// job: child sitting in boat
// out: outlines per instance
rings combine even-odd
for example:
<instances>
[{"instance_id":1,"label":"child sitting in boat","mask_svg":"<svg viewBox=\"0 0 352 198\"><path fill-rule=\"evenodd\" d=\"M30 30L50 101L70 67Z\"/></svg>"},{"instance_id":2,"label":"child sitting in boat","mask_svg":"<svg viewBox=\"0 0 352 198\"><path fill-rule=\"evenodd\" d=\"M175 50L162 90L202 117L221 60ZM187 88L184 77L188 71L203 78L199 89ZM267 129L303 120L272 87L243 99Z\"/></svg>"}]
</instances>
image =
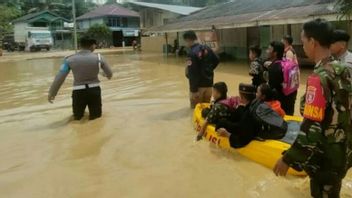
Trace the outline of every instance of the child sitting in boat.
<instances>
[{"instance_id":1,"label":"child sitting in boat","mask_svg":"<svg viewBox=\"0 0 352 198\"><path fill-rule=\"evenodd\" d=\"M273 91L268 84L261 84L257 89L256 98L259 100L264 102L269 106L277 113L282 117L283 117L286 115L285 111L281 108L281 104L278 100L274 100L274 93Z\"/></svg>"},{"instance_id":2,"label":"child sitting in boat","mask_svg":"<svg viewBox=\"0 0 352 198\"><path fill-rule=\"evenodd\" d=\"M233 111L230 119L224 119L220 120L216 126L216 130L219 136L225 137L229 138L230 145L234 148L240 148L245 146L254 139L261 127L257 122L251 111L251 105L255 99L256 95L255 96L256 89L253 85L243 84L239 84L239 93L241 102L239 106Z\"/></svg>"},{"instance_id":3,"label":"child sitting in boat","mask_svg":"<svg viewBox=\"0 0 352 198\"><path fill-rule=\"evenodd\" d=\"M239 105L239 98L233 98L235 97L227 98L227 93L228 89L226 83L222 82L218 82L213 85L212 95L213 99L213 103L209 109L204 109L206 110L202 112L202 115L205 119L205 121L201 127L196 139L197 141L201 140L208 125L209 124L217 124L218 121L222 119L228 119L231 115L231 110L235 108Z\"/></svg>"},{"instance_id":4,"label":"child sitting in boat","mask_svg":"<svg viewBox=\"0 0 352 198\"><path fill-rule=\"evenodd\" d=\"M256 99L256 89L253 85L240 84L239 89L240 91L241 103L232 114L230 120L226 120L222 119L217 123L216 128L218 135L229 138L230 145L234 148L240 148L245 146L252 140L256 138L261 139L280 139L284 137L287 131L287 123L276 113L271 108L271 107L261 100Z\"/></svg>"}]
</instances>

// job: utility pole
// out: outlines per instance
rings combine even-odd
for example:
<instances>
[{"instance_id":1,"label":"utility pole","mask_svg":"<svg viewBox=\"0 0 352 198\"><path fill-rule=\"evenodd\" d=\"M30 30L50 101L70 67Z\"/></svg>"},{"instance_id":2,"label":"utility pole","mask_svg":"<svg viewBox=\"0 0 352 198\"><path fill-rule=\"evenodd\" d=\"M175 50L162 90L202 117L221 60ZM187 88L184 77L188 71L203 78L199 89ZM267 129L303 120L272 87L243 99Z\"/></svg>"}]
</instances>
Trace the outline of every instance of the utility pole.
<instances>
[{"instance_id":1,"label":"utility pole","mask_svg":"<svg viewBox=\"0 0 352 198\"><path fill-rule=\"evenodd\" d=\"M73 16L74 30L74 45L75 51L76 53L78 49L77 38L77 30L76 15L75 0L72 0L72 12Z\"/></svg>"}]
</instances>

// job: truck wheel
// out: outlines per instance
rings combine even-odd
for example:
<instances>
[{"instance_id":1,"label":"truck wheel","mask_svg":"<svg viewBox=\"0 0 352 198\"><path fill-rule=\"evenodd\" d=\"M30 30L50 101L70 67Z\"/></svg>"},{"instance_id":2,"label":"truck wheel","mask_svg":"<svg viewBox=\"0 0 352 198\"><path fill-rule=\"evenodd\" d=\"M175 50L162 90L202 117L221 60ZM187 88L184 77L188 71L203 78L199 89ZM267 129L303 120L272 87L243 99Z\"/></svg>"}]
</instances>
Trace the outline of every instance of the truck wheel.
<instances>
[{"instance_id":1,"label":"truck wheel","mask_svg":"<svg viewBox=\"0 0 352 198\"><path fill-rule=\"evenodd\" d=\"M50 51L50 47L47 47L46 50L49 51Z\"/></svg>"}]
</instances>

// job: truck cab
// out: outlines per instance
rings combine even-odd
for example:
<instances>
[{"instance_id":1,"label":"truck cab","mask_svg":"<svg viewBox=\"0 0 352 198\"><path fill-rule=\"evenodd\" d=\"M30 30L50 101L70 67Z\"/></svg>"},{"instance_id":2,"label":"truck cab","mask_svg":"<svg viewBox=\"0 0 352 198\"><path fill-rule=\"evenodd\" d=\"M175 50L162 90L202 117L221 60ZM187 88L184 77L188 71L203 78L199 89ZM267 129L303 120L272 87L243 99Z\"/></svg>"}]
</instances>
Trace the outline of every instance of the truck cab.
<instances>
[{"instance_id":1,"label":"truck cab","mask_svg":"<svg viewBox=\"0 0 352 198\"><path fill-rule=\"evenodd\" d=\"M53 39L50 31L46 30L29 30L28 33L26 40L26 48L31 51L39 51L43 49L45 49L48 51L52 48L53 44Z\"/></svg>"}]
</instances>

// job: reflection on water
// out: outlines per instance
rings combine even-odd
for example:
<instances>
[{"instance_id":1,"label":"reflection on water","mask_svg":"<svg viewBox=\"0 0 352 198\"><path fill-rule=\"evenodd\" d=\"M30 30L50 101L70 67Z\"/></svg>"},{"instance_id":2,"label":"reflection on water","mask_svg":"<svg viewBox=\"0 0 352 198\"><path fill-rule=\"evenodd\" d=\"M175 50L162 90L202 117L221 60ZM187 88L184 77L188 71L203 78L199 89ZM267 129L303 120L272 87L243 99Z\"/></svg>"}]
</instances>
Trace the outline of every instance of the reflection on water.
<instances>
[{"instance_id":1,"label":"reflection on water","mask_svg":"<svg viewBox=\"0 0 352 198\"><path fill-rule=\"evenodd\" d=\"M148 54L107 55L115 73L114 79L110 81L102 79L104 110L104 118L94 121L70 122L71 110L71 101L70 97L72 76L69 76L53 105L46 103L46 92L60 65L61 59L34 60L0 63L0 128L0 197L80 197L84 198L97 197L252 197L308 197L308 179L291 177L284 179L275 177L271 171L238 155L220 150L205 142L197 144L193 143L194 133L190 119L192 113L188 108L187 82L184 78L183 60ZM227 81L233 96L237 93L238 82L249 82L247 65L243 64L222 63L216 73L216 80ZM343 190L343 197L352 197L352 174L345 179Z\"/></svg>"}]
</instances>

